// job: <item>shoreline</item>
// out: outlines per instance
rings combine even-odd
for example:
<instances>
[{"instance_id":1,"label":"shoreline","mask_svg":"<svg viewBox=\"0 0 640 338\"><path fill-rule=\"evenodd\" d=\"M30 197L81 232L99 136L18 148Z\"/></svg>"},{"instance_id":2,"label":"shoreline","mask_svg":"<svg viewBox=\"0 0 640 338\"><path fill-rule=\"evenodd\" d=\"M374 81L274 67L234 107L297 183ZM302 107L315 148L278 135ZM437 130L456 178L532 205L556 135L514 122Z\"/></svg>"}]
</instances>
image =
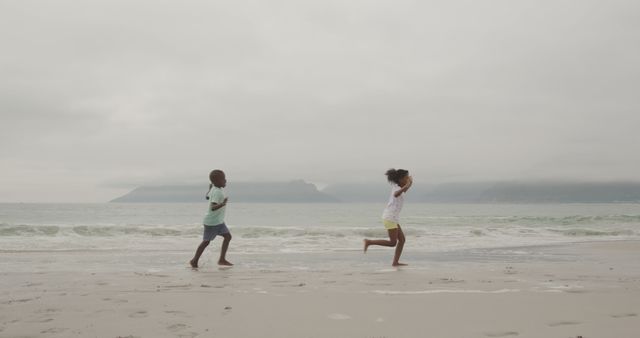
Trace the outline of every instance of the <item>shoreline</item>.
<instances>
[{"instance_id":1,"label":"shoreline","mask_svg":"<svg viewBox=\"0 0 640 338\"><path fill-rule=\"evenodd\" d=\"M490 247L464 248L436 251L422 251L429 253L444 253L461 252L471 250L487 250L510 249L542 248L597 243L620 242L640 242L640 239L631 239L627 238L617 239L606 238L608 239L578 241L558 242L541 244L541 243L534 244L498 246ZM10 249L8 250L0 249L0 254L25 253L78 252L116 252L121 251L144 252L183 252L191 250L177 249L141 249L129 250L129 248L109 248L105 249L81 248L75 248L73 249ZM320 254L332 252L361 252L362 248L357 249L339 248L337 249L327 249L323 251L295 252L278 252L278 254ZM243 255L247 255L264 254L262 253L234 252L234 254ZM201 239L195 237L188 240L195 239L194 243Z\"/></svg>"},{"instance_id":2,"label":"shoreline","mask_svg":"<svg viewBox=\"0 0 640 338\"><path fill-rule=\"evenodd\" d=\"M165 269L143 264L145 259L120 266L120 270L100 269L110 255L68 255L79 262L92 261L89 265L62 266L55 264L56 256L36 262L33 256L43 259L43 254L25 255L21 271L10 271L0 264L0 337L301 337L532 337L602 337L635 338L640 330L640 267L637 263L640 241L622 240L526 247L524 255L534 258L503 260L501 255L479 262L458 253L451 260L433 261L425 265L394 268L379 261L355 261L340 265L332 264L298 266L285 261L270 268L241 262L233 268L221 268L210 263L196 271L180 265ZM381 250L379 257L391 259L391 250ZM13 260L20 255L0 254Z\"/></svg>"}]
</instances>

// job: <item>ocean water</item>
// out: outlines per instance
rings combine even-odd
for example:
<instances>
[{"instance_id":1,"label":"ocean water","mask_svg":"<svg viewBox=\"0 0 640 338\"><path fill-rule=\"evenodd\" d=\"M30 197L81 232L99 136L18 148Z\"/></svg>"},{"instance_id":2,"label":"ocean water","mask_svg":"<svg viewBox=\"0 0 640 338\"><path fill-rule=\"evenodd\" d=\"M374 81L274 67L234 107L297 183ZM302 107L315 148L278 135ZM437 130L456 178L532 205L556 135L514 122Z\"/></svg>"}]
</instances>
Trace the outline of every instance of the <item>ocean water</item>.
<instances>
[{"instance_id":1,"label":"ocean water","mask_svg":"<svg viewBox=\"0 0 640 338\"><path fill-rule=\"evenodd\" d=\"M471 249L511 247L587 241L640 239L640 204L563 204L543 205L505 204L414 204L407 202L403 211L401 225L407 237L406 252L447 252ZM206 203L191 204L0 204L0 252L124 251L129 252L159 251L172 252L191 252L199 242L202 232L201 221L207 207ZM230 203L227 212L227 223L234 237L230 251L236 254L284 254L325 253L361 250L363 238L386 238L386 232L380 222L383 204L261 204Z\"/></svg>"},{"instance_id":2,"label":"ocean water","mask_svg":"<svg viewBox=\"0 0 640 338\"><path fill-rule=\"evenodd\" d=\"M202 220L207 207L206 203L184 204L0 204L0 273L66 271L70 273L131 271L136 273L188 269L188 262L202 237ZM575 260L581 257L548 256L535 249L546 245L591 241L640 240L640 204L551 204L547 205L501 204L406 204L401 216L401 224L407 239L402 258L412 269L429 270L435 263L458 269L466 263L514 263L531 260ZM230 203L227 210L227 223L233 236L227 257L240 269L267 271L298 270L375 270L390 265L394 249L373 246L366 256L362 254L362 238L388 238L380 219L384 205L379 203L359 204L270 204ZM205 252L200 262L202 269L215 270L221 241L217 238Z\"/></svg>"}]
</instances>

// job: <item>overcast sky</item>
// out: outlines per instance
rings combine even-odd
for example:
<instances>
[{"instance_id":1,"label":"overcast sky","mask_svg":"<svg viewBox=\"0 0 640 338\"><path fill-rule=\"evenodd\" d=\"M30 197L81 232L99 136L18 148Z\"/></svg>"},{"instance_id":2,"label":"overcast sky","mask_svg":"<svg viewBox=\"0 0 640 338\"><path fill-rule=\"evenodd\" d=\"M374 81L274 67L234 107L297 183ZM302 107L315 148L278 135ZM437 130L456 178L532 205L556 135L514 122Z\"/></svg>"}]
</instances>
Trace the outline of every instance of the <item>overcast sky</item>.
<instances>
[{"instance_id":1,"label":"overcast sky","mask_svg":"<svg viewBox=\"0 0 640 338\"><path fill-rule=\"evenodd\" d=\"M640 1L551 1L326 1L46 1L0 0L0 202L99 202L109 200L140 184L201 182L206 186L209 169L224 168L230 181L303 179L322 184L353 181L363 182L384 180L382 173L389 167L408 168L420 182L440 182L509 179L640 180Z\"/></svg>"}]
</instances>

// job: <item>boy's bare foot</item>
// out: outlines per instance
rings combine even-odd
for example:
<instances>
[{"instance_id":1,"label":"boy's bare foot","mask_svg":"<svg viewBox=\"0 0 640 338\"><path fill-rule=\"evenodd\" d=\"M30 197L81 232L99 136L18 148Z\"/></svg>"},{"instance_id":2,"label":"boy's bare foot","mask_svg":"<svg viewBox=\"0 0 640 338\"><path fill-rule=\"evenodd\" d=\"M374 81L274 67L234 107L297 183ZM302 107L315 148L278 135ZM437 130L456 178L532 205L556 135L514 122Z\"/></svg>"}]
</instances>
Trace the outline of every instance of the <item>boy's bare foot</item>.
<instances>
[{"instance_id":1,"label":"boy's bare foot","mask_svg":"<svg viewBox=\"0 0 640 338\"><path fill-rule=\"evenodd\" d=\"M218 263L218 265L227 266L232 266L234 265L226 260L220 260Z\"/></svg>"},{"instance_id":2,"label":"boy's bare foot","mask_svg":"<svg viewBox=\"0 0 640 338\"><path fill-rule=\"evenodd\" d=\"M198 267L197 261L196 263L193 259L189 262L190 264L193 269L197 269Z\"/></svg>"},{"instance_id":3,"label":"boy's bare foot","mask_svg":"<svg viewBox=\"0 0 640 338\"><path fill-rule=\"evenodd\" d=\"M396 267L399 266L407 266L408 264L397 262L396 262L391 265Z\"/></svg>"},{"instance_id":4,"label":"boy's bare foot","mask_svg":"<svg viewBox=\"0 0 640 338\"><path fill-rule=\"evenodd\" d=\"M365 239L363 240L364 246L364 253L366 253L370 244L369 241L370 240Z\"/></svg>"}]
</instances>

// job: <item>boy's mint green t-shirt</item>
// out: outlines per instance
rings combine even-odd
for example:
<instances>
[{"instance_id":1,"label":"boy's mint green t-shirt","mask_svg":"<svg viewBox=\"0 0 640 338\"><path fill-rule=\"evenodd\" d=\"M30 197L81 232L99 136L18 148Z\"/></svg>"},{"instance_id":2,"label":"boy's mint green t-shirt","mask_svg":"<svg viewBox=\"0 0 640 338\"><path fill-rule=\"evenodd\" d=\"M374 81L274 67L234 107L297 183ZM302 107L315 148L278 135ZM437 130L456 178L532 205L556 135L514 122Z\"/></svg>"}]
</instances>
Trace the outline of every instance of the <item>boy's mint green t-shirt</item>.
<instances>
[{"instance_id":1,"label":"boy's mint green t-shirt","mask_svg":"<svg viewBox=\"0 0 640 338\"><path fill-rule=\"evenodd\" d=\"M220 188L216 187L213 187L208 194L209 198L208 211L203 221L204 225L211 226L218 225L224 223L224 218L225 214L226 206L225 206L214 211L211 210L211 203L221 204L224 201L225 197L224 191Z\"/></svg>"}]
</instances>

